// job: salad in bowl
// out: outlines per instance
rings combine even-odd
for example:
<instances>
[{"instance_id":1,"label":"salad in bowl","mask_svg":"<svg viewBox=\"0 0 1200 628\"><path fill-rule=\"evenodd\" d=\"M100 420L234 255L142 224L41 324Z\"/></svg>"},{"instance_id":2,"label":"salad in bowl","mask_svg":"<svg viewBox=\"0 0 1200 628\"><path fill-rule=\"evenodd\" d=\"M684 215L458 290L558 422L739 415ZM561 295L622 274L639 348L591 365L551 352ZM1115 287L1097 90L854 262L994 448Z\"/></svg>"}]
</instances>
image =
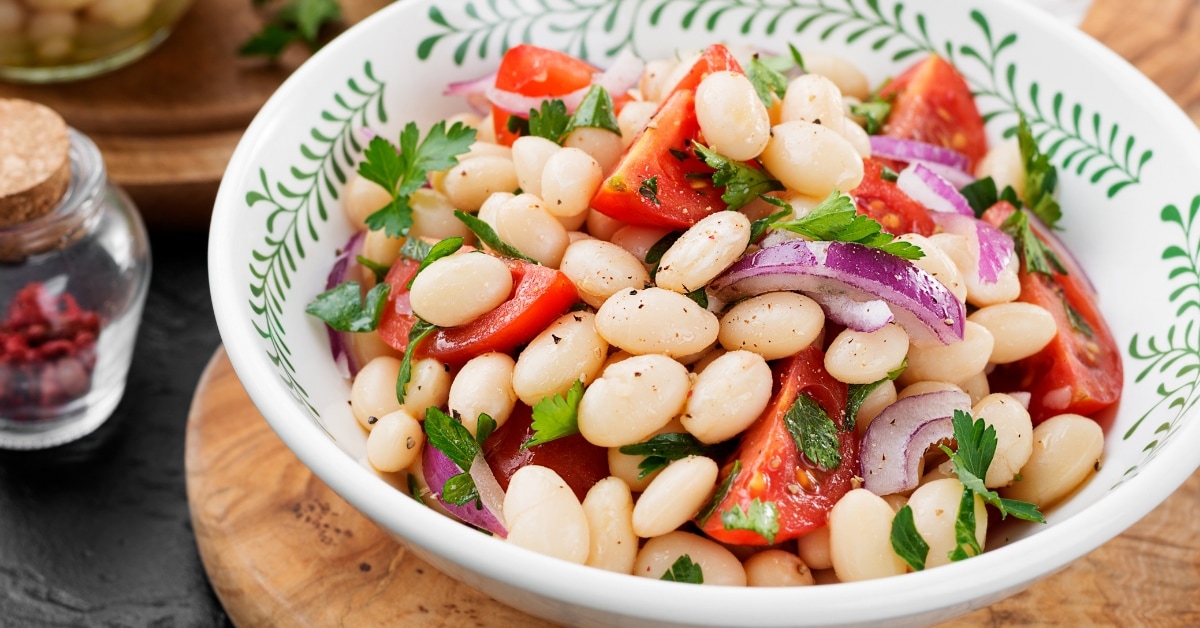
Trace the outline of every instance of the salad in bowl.
<instances>
[{"instance_id":1,"label":"salad in bowl","mask_svg":"<svg viewBox=\"0 0 1200 628\"><path fill-rule=\"evenodd\" d=\"M714 7L707 3L591 3L542 13L416 3L383 11L304 66L251 126L223 184L213 224L214 305L232 360L258 407L297 455L347 500L448 573L526 611L568 623L793 624L934 621L998 600L1119 533L1181 483L1198 462L1171 443L1188 428L1188 353L1174 347L1175 321L1155 328L1129 298L1178 300L1187 289L1118 280L1131 271L1092 245L1148 236L1158 224L1190 225L1178 202L1164 204L1157 223L1112 225L1124 197L1150 203L1157 157L1191 147L1124 123L1116 118L1136 109L1089 113L1064 84L1021 67L1015 18L1054 28L1013 6L952 15L916 5L864 2ZM279 126L302 118L306 93L348 59L362 59L306 134ZM418 64L390 69L385 25L404 21ZM296 139L303 165L273 164L288 136ZM1097 46L1078 35L1063 55L1083 59ZM1176 364L1174 388L1142 382ZM786 607L806 599L823 609L798 618ZM1121 62L1105 57L1128 80L1150 85Z\"/></svg>"}]
</instances>

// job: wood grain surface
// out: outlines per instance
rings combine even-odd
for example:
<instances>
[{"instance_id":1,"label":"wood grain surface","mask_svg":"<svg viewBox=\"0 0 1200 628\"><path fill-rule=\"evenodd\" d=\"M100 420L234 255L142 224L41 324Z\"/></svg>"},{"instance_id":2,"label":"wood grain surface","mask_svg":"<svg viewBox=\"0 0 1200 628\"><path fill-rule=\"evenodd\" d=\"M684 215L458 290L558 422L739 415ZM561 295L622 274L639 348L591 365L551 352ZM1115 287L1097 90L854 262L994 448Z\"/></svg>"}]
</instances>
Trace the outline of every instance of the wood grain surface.
<instances>
[{"instance_id":1,"label":"wood grain surface","mask_svg":"<svg viewBox=\"0 0 1200 628\"><path fill-rule=\"evenodd\" d=\"M333 626L403 625L414 628L488 626L500 628L540 628L552 625L518 612L454 580L404 549L322 483L288 450L253 406L222 349L215 354L198 386L189 417L185 458L189 502L199 551L212 585L230 618L239 626L282 625ZM1051 625L1120 626L1141 625L1200 626L1200 541L1194 524L1200 516L1200 472L1196 473L1159 508L1114 540L1024 592L947 624L952 626Z\"/></svg>"}]
</instances>

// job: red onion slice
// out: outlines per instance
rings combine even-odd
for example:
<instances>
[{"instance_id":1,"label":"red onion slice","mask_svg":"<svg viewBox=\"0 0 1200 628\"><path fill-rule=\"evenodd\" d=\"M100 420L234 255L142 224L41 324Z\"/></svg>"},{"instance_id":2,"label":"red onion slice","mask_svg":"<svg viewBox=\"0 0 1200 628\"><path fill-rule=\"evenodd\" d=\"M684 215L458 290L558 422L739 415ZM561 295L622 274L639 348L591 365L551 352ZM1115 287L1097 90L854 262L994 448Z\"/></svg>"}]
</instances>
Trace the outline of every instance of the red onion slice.
<instances>
[{"instance_id":1,"label":"red onion slice","mask_svg":"<svg viewBox=\"0 0 1200 628\"><path fill-rule=\"evenodd\" d=\"M812 293L808 295L821 306L827 318L838 324L859 332L871 332L879 330L894 319L893 313L887 304L881 300L857 301L843 294L833 294Z\"/></svg>"},{"instance_id":2,"label":"red onion slice","mask_svg":"<svg viewBox=\"0 0 1200 628\"><path fill-rule=\"evenodd\" d=\"M443 95L462 96L476 113L484 116L488 111L488 103L487 90L495 84L496 72L476 79L451 83L444 90Z\"/></svg>"},{"instance_id":3,"label":"red onion slice","mask_svg":"<svg viewBox=\"0 0 1200 628\"><path fill-rule=\"evenodd\" d=\"M494 74L490 84L485 86L484 93L487 101L511 115L527 116L531 110L539 110L543 102L550 100L562 100L568 113L574 113L591 87L597 85L604 87L611 97L615 98L626 93L637 84L644 69L644 63L626 48L615 58L611 67L607 70L594 74L591 84L564 95L530 97L517 93L499 89L494 86Z\"/></svg>"},{"instance_id":4,"label":"red onion slice","mask_svg":"<svg viewBox=\"0 0 1200 628\"><path fill-rule=\"evenodd\" d=\"M888 304L895 319L907 332L911 342L917 345L948 344L962 340L965 314L963 305L940 281L908 261L882 251L855 243L795 240L762 249L742 258L710 284L710 290L719 301L730 302L738 298L776 291L797 291L809 294L840 295L861 302L880 300Z\"/></svg>"},{"instance_id":5,"label":"red onion slice","mask_svg":"<svg viewBox=\"0 0 1200 628\"><path fill-rule=\"evenodd\" d=\"M957 188L941 176L920 162L910 164L900 172L896 183L900 190L932 211L944 213L954 213L973 217L974 213L968 201Z\"/></svg>"},{"instance_id":6,"label":"red onion slice","mask_svg":"<svg viewBox=\"0 0 1200 628\"><path fill-rule=\"evenodd\" d=\"M502 506L504 494L489 467L481 455L477 455L471 466L470 473L479 492L483 508L479 508L472 502L459 506L444 501L441 496L441 490L448 479L463 472L459 467L442 452L427 443L423 449L422 469L426 483L441 505L449 512L463 521L504 538L508 533L503 524Z\"/></svg>"},{"instance_id":7,"label":"red onion slice","mask_svg":"<svg viewBox=\"0 0 1200 628\"><path fill-rule=\"evenodd\" d=\"M969 158L964 154L949 148L916 140L897 138L884 135L874 135L870 137L872 155L907 162L919 161L924 162L931 162L951 167L964 172L968 172L970 168Z\"/></svg>"},{"instance_id":8,"label":"red onion slice","mask_svg":"<svg viewBox=\"0 0 1200 628\"><path fill-rule=\"evenodd\" d=\"M939 175L951 184L958 190L976 181L976 177L964 170L938 163L929 161L914 160L912 163L919 163L923 165Z\"/></svg>"},{"instance_id":9,"label":"red onion slice","mask_svg":"<svg viewBox=\"0 0 1200 628\"><path fill-rule=\"evenodd\" d=\"M1009 265L1015 252L1015 246L1011 237L999 229L984 221L956 214L939 213L933 216L934 220L944 231L964 236L968 241L968 245L978 262L977 272L981 282L994 285L999 278L1000 272Z\"/></svg>"},{"instance_id":10,"label":"red onion slice","mask_svg":"<svg viewBox=\"0 0 1200 628\"><path fill-rule=\"evenodd\" d=\"M645 64L630 49L626 48L614 58L612 65L602 73L595 75L592 84L602 86L614 98L624 94L637 85L644 70Z\"/></svg>"},{"instance_id":11,"label":"red onion slice","mask_svg":"<svg viewBox=\"0 0 1200 628\"><path fill-rule=\"evenodd\" d=\"M903 398L888 406L871 422L862 441L861 460L861 475L864 479L863 487L880 496L907 491L917 487L919 483L923 458L930 447L943 442L952 442L954 434L951 420L955 410L971 411L970 396L963 392L953 390L928 393Z\"/></svg>"},{"instance_id":12,"label":"red onion slice","mask_svg":"<svg viewBox=\"0 0 1200 628\"><path fill-rule=\"evenodd\" d=\"M591 86L589 85L564 95L554 96L542 96L532 97L513 92L490 87L486 91L487 100L500 109L512 115L528 116L531 110L539 110L543 102L550 100L562 100L568 113L574 113Z\"/></svg>"},{"instance_id":13,"label":"red onion slice","mask_svg":"<svg viewBox=\"0 0 1200 628\"><path fill-rule=\"evenodd\" d=\"M330 290L345 282L359 280L356 272L359 267L356 258L361 254L366 233L360 231L355 233L341 249L327 278L325 289ZM327 324L325 326L329 337L331 352L336 367L343 378L349 378L357 374L362 365L353 350L354 344L349 332L339 332Z\"/></svg>"}]
</instances>

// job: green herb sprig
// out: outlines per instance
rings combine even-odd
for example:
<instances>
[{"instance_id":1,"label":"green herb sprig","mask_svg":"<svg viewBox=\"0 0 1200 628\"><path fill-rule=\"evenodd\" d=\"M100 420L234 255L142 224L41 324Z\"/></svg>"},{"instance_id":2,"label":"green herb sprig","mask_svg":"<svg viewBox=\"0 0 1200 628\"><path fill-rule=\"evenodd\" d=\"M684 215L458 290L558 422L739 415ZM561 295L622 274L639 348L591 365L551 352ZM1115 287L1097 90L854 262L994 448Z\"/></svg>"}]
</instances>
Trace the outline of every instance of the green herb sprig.
<instances>
[{"instance_id":1,"label":"green herb sprig","mask_svg":"<svg viewBox=\"0 0 1200 628\"><path fill-rule=\"evenodd\" d=\"M790 208L784 201L765 195L769 192L784 190L785 186L769 174L765 169L742 162L732 160L693 140L694 151L707 165L715 170L712 176L713 185L725 188L721 197L729 210L739 209L757 198L781 207Z\"/></svg>"},{"instance_id":2,"label":"green herb sprig","mask_svg":"<svg viewBox=\"0 0 1200 628\"><path fill-rule=\"evenodd\" d=\"M584 386L582 380L576 380L565 395L557 394L545 397L535 404L532 410L532 423L533 435L520 446L522 450L578 433L578 406L584 391Z\"/></svg>"},{"instance_id":3,"label":"green herb sprig","mask_svg":"<svg viewBox=\"0 0 1200 628\"><path fill-rule=\"evenodd\" d=\"M858 215L852 199L835 190L807 214L798 219L772 224L773 228L784 229L800 234L815 240L851 242L878 249L904 259L911 260L920 259L925 255L920 248L910 243L896 240L892 235L882 231L880 223L866 216Z\"/></svg>"},{"instance_id":4,"label":"green herb sprig","mask_svg":"<svg viewBox=\"0 0 1200 628\"><path fill-rule=\"evenodd\" d=\"M690 434L686 433L665 433L656 435L645 441L620 447L620 453L646 457L638 464L639 472L638 479L643 479L651 473L667 466L670 462L692 456L712 456L714 451L713 447L703 444Z\"/></svg>"},{"instance_id":5,"label":"green herb sprig","mask_svg":"<svg viewBox=\"0 0 1200 628\"><path fill-rule=\"evenodd\" d=\"M812 461L824 469L831 470L838 468L842 460L837 426L820 405L806 394L800 394L784 416L784 425L800 450Z\"/></svg>"},{"instance_id":6,"label":"green herb sprig","mask_svg":"<svg viewBox=\"0 0 1200 628\"><path fill-rule=\"evenodd\" d=\"M365 332L374 331L378 325L390 291L390 285L382 283L376 285L363 296L359 282L349 281L341 284L317 296L305 309L306 313L319 318L335 330L345 332Z\"/></svg>"}]
</instances>

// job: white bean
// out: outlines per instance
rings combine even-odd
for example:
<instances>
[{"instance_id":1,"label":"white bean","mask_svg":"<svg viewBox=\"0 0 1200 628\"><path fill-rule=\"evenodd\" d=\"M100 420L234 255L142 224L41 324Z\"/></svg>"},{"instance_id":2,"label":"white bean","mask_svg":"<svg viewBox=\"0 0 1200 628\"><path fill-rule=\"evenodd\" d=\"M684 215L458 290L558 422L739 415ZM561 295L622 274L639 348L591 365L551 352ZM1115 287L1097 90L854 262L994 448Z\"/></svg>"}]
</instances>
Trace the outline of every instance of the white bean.
<instances>
[{"instance_id":1,"label":"white bean","mask_svg":"<svg viewBox=\"0 0 1200 628\"><path fill-rule=\"evenodd\" d=\"M594 444L606 447L617 447L641 442L667 423L683 409L690 386L690 379L684 366L665 356L653 354L636 356L609 366L585 391L578 407L578 426L585 439Z\"/></svg>"},{"instance_id":2,"label":"white bean","mask_svg":"<svg viewBox=\"0 0 1200 628\"><path fill-rule=\"evenodd\" d=\"M564 254L559 268L574 284L582 301L598 309L611 295L624 290L644 288L649 282L649 275L643 262L615 244L597 239L575 241L569 245Z\"/></svg>"},{"instance_id":3,"label":"white bean","mask_svg":"<svg viewBox=\"0 0 1200 628\"><path fill-rule=\"evenodd\" d=\"M627 225L621 221L610 217L594 209L590 209L586 221L586 227L588 234L598 239L606 241L610 241L615 233Z\"/></svg>"},{"instance_id":4,"label":"white bean","mask_svg":"<svg viewBox=\"0 0 1200 628\"><path fill-rule=\"evenodd\" d=\"M640 101L634 101L626 104L617 117L618 124L621 134L623 147L627 148L646 126L658 107L658 102Z\"/></svg>"},{"instance_id":5,"label":"white bean","mask_svg":"<svg viewBox=\"0 0 1200 628\"><path fill-rule=\"evenodd\" d=\"M771 549L757 553L744 562L748 586L770 587L787 586L810 586L816 583L809 567L796 554L778 549Z\"/></svg>"},{"instance_id":6,"label":"white bean","mask_svg":"<svg viewBox=\"0 0 1200 628\"><path fill-rule=\"evenodd\" d=\"M967 318L989 329L995 341L989 362L1000 364L1005 364L1017 361L1038 353L1056 336L1057 329L1053 314L1038 305L1022 302L1011 302L982 307Z\"/></svg>"},{"instance_id":7,"label":"white bean","mask_svg":"<svg viewBox=\"0 0 1200 628\"><path fill-rule=\"evenodd\" d=\"M964 279L958 268L950 257L930 239L914 233L900 235L897 239L914 245L922 249L925 255L921 259L912 261L912 263L936 278L941 283L951 291L959 301L965 303L967 296L967 287Z\"/></svg>"},{"instance_id":8,"label":"white bean","mask_svg":"<svg viewBox=\"0 0 1200 628\"><path fill-rule=\"evenodd\" d=\"M964 323L964 340L947 345L936 343L926 346L911 346L908 353L908 367L899 379L905 383L927 380L934 380L959 384L982 370L986 365L994 343L991 333L983 326L969 320Z\"/></svg>"},{"instance_id":9,"label":"white bean","mask_svg":"<svg viewBox=\"0 0 1200 628\"><path fill-rule=\"evenodd\" d=\"M770 135L770 121L768 111L748 78L742 72L720 71L707 75L699 84L695 93L695 110L700 129L706 141L713 150L733 160L747 161L759 155L766 145Z\"/></svg>"},{"instance_id":10,"label":"white bean","mask_svg":"<svg viewBox=\"0 0 1200 628\"><path fill-rule=\"evenodd\" d=\"M1029 460L1020 470L1021 479L1000 491L1004 497L1033 503L1043 510L1063 499L1099 467L1104 445L1103 429L1097 423L1089 418L1074 414L1064 414L1047 419L1034 428L1032 433L1033 447Z\"/></svg>"},{"instance_id":11,"label":"white bean","mask_svg":"<svg viewBox=\"0 0 1200 628\"><path fill-rule=\"evenodd\" d=\"M867 78L857 66L842 57L814 51L804 51L803 56L805 68L808 73L820 75L826 77L836 85L842 95L864 100L870 96L871 89Z\"/></svg>"},{"instance_id":12,"label":"white bean","mask_svg":"<svg viewBox=\"0 0 1200 628\"><path fill-rule=\"evenodd\" d=\"M441 258L430 264L414 278L410 292L410 300L413 312L425 320L440 327L451 327L465 324L494 309L509 298L513 284L511 272L504 262L493 256L476 252L469 252Z\"/></svg>"},{"instance_id":13,"label":"white bean","mask_svg":"<svg viewBox=\"0 0 1200 628\"><path fill-rule=\"evenodd\" d=\"M496 422L497 427L503 425L511 415L517 398L513 385L514 360L504 353L491 352L471 358L455 375L449 388L447 403L451 414L457 416L472 435L476 434L479 415L486 414Z\"/></svg>"},{"instance_id":14,"label":"white bean","mask_svg":"<svg viewBox=\"0 0 1200 628\"><path fill-rule=\"evenodd\" d=\"M806 73L792 80L788 85L781 111L781 118L783 122L801 121L820 125L840 135L844 132L845 109L839 88L829 79L818 74Z\"/></svg>"},{"instance_id":15,"label":"white bean","mask_svg":"<svg viewBox=\"0 0 1200 628\"><path fill-rule=\"evenodd\" d=\"M708 364L695 379L681 421L684 427L701 442L711 444L725 441L735 436L751 425L766 407L770 400L773 382L771 370L761 355L740 350L723 353Z\"/></svg>"},{"instance_id":16,"label":"white bean","mask_svg":"<svg viewBox=\"0 0 1200 628\"><path fill-rule=\"evenodd\" d=\"M933 481L918 487L908 499L907 504L912 510L915 527L929 547L926 563L927 568L948 564L951 560L948 555L958 546L955 527L964 490L962 483L957 478L945 478ZM985 546L988 517L982 497L974 494L975 537L981 547ZM968 553L973 550L964 548Z\"/></svg>"},{"instance_id":17,"label":"white bean","mask_svg":"<svg viewBox=\"0 0 1200 628\"><path fill-rule=\"evenodd\" d=\"M610 476L594 484L583 499L582 506L587 517L590 534L590 547L586 565L623 574L632 574L638 549L638 539L633 530L633 501L629 486L619 478Z\"/></svg>"},{"instance_id":18,"label":"white bean","mask_svg":"<svg viewBox=\"0 0 1200 628\"><path fill-rule=\"evenodd\" d=\"M423 188L415 191L409 198L409 204L412 209L413 223L408 237L425 238L440 240L451 237L463 237L466 243L474 242L474 236L470 229L454 215L455 208L443 194L431 188Z\"/></svg>"},{"instance_id":19,"label":"white bean","mask_svg":"<svg viewBox=\"0 0 1200 628\"><path fill-rule=\"evenodd\" d=\"M906 563L894 553L889 539L894 514L889 504L878 496L865 489L855 489L843 496L829 512L828 521L831 562L839 580L843 582L852 582L902 574L906 571Z\"/></svg>"},{"instance_id":20,"label":"white bean","mask_svg":"<svg viewBox=\"0 0 1200 628\"><path fill-rule=\"evenodd\" d=\"M978 372L974 375L959 383L959 386L971 399L972 404L977 403L990 393L990 386L985 369Z\"/></svg>"},{"instance_id":21,"label":"white bean","mask_svg":"<svg viewBox=\"0 0 1200 628\"><path fill-rule=\"evenodd\" d=\"M871 157L872 153L872 149L870 141L870 136L865 129L852 119L846 116L843 121L843 125L840 132L854 148L859 155L865 158Z\"/></svg>"},{"instance_id":22,"label":"white bean","mask_svg":"<svg viewBox=\"0 0 1200 628\"><path fill-rule=\"evenodd\" d=\"M384 267L389 267L394 264L399 257L401 248L405 242L405 238L395 238L388 236L385 230L372 230L364 234L361 256ZM372 270L372 285L374 281L374 275Z\"/></svg>"},{"instance_id":23,"label":"white bean","mask_svg":"<svg viewBox=\"0 0 1200 628\"><path fill-rule=\"evenodd\" d=\"M578 564L584 564L588 558L590 546L590 535L587 517L582 506L572 490L554 470L536 465L528 465L519 469L513 474L504 498L503 512L508 533L507 542L540 553Z\"/></svg>"},{"instance_id":24,"label":"white bean","mask_svg":"<svg viewBox=\"0 0 1200 628\"><path fill-rule=\"evenodd\" d=\"M500 239L543 265L553 268L557 268L569 243L568 231L548 212L539 198L530 194L521 194L505 202L497 212L495 231Z\"/></svg>"},{"instance_id":25,"label":"white bean","mask_svg":"<svg viewBox=\"0 0 1200 628\"><path fill-rule=\"evenodd\" d=\"M497 223L496 218L500 210L509 200L513 199L516 195L510 192L497 192L490 195L480 208L477 214L478 218L489 225L494 231Z\"/></svg>"},{"instance_id":26,"label":"white bean","mask_svg":"<svg viewBox=\"0 0 1200 628\"><path fill-rule=\"evenodd\" d=\"M425 435L420 423L404 410L398 410L379 418L367 439L367 457L372 467L382 472L396 472L409 468L419 456L425 440Z\"/></svg>"},{"instance_id":27,"label":"white bean","mask_svg":"<svg viewBox=\"0 0 1200 628\"><path fill-rule=\"evenodd\" d=\"M644 261L649 250L670 231L666 229L630 225L622 228L613 233L611 237L611 242L626 250L637 259Z\"/></svg>"},{"instance_id":28,"label":"white bean","mask_svg":"<svg viewBox=\"0 0 1200 628\"><path fill-rule=\"evenodd\" d=\"M429 407L443 407L447 402L452 379L448 366L433 358L418 359L411 362L411 378L405 389L404 409L412 416L423 419ZM391 388L394 392L395 386L394 381Z\"/></svg>"},{"instance_id":29,"label":"white bean","mask_svg":"<svg viewBox=\"0 0 1200 628\"><path fill-rule=\"evenodd\" d=\"M1025 169L1018 142L1016 138L1012 138L993 145L976 167L976 175L980 178L991 176L995 182L997 189L1003 190L1007 186L1011 186L1019 198L1024 198Z\"/></svg>"},{"instance_id":30,"label":"white bean","mask_svg":"<svg viewBox=\"0 0 1200 628\"><path fill-rule=\"evenodd\" d=\"M529 343L518 357L515 368L511 373L511 387L525 405L533 406L546 397L565 394L578 379L586 385L593 381L600 372L607 357L608 345L595 329L595 314L581 311L564 314L552 323Z\"/></svg>"},{"instance_id":31,"label":"white bean","mask_svg":"<svg viewBox=\"0 0 1200 628\"><path fill-rule=\"evenodd\" d=\"M542 137L529 135L517 138L512 145L512 157L520 188L523 192L542 197L542 173L549 158L560 151L561 147L555 142Z\"/></svg>"},{"instance_id":32,"label":"white bean","mask_svg":"<svg viewBox=\"0 0 1200 628\"><path fill-rule=\"evenodd\" d=\"M916 395L934 392L951 391L964 392L959 386L946 382L932 380L914 381L906 386L897 393L897 400Z\"/></svg>"},{"instance_id":33,"label":"white bean","mask_svg":"<svg viewBox=\"0 0 1200 628\"><path fill-rule=\"evenodd\" d=\"M803 121L782 122L772 128L772 136L760 157L763 165L789 189L809 196L824 197L834 190L848 191L854 189L861 183L864 171L862 158L850 143L838 132L821 125Z\"/></svg>"},{"instance_id":34,"label":"white bean","mask_svg":"<svg viewBox=\"0 0 1200 628\"><path fill-rule=\"evenodd\" d=\"M806 534L798 539L798 555L812 570L831 570L833 566L830 550L830 533L829 526L825 525Z\"/></svg>"},{"instance_id":35,"label":"white bean","mask_svg":"<svg viewBox=\"0 0 1200 628\"><path fill-rule=\"evenodd\" d=\"M671 357L692 355L706 349L717 339L719 324L715 316L684 295L660 288L653 287L642 290L633 289L613 294L597 311L596 328L600 335L611 344L634 354L656 353Z\"/></svg>"},{"instance_id":36,"label":"white bean","mask_svg":"<svg viewBox=\"0 0 1200 628\"><path fill-rule=\"evenodd\" d=\"M493 192L511 192L519 186L515 168L510 158L494 155L482 155L461 161L448 171L442 183L446 196L457 209L467 212L476 212Z\"/></svg>"},{"instance_id":37,"label":"white bean","mask_svg":"<svg viewBox=\"0 0 1200 628\"><path fill-rule=\"evenodd\" d=\"M391 194L378 184L354 173L345 186L342 208L348 219L355 228L361 231L367 230L366 219L369 215L389 204L392 200Z\"/></svg>"},{"instance_id":38,"label":"white bean","mask_svg":"<svg viewBox=\"0 0 1200 628\"><path fill-rule=\"evenodd\" d=\"M851 384L868 384L885 378L889 373L902 365L909 348L908 336L900 326L894 323L890 323L873 332L860 332L848 328L839 333L826 351L824 365L829 374L840 381Z\"/></svg>"},{"instance_id":39,"label":"white bean","mask_svg":"<svg viewBox=\"0 0 1200 628\"><path fill-rule=\"evenodd\" d=\"M887 380L874 389L863 401L856 416L855 427L860 437L864 435L871 422L888 406L895 402L898 398L896 387L892 380Z\"/></svg>"},{"instance_id":40,"label":"white bean","mask_svg":"<svg viewBox=\"0 0 1200 628\"><path fill-rule=\"evenodd\" d=\"M387 356L399 359L403 354L384 342L378 333L365 332L349 334L350 348L351 355L356 356L359 364L365 364L378 357Z\"/></svg>"},{"instance_id":41,"label":"white bean","mask_svg":"<svg viewBox=\"0 0 1200 628\"><path fill-rule=\"evenodd\" d=\"M1033 428L1029 413L1021 403L1007 394L995 393L985 397L973 406L972 414L975 419L982 419L986 424L996 428L997 444L994 455L986 474L985 485L989 488L1008 486L1030 458L1033 448L1032 432Z\"/></svg>"},{"instance_id":42,"label":"white bean","mask_svg":"<svg viewBox=\"0 0 1200 628\"><path fill-rule=\"evenodd\" d=\"M1019 256L1014 254L1005 268L1001 270L995 282L987 283L980 278L977 252L973 251L967 239L962 236L946 236L950 234L937 234L929 239L942 249L958 268L967 286L967 302L980 307L1013 301L1020 295L1020 284L1017 272L1019 268Z\"/></svg>"},{"instance_id":43,"label":"white bean","mask_svg":"<svg viewBox=\"0 0 1200 628\"><path fill-rule=\"evenodd\" d=\"M815 341L823 329L825 318L821 307L809 297L789 292L772 292L746 299L735 305L721 318L718 338L722 346L728 350L745 349L759 354L767 360L774 360L795 354Z\"/></svg>"},{"instance_id":44,"label":"white bean","mask_svg":"<svg viewBox=\"0 0 1200 628\"><path fill-rule=\"evenodd\" d=\"M738 212L722 211L707 216L685 231L668 249L661 257L655 280L659 287L686 294L704 286L739 259L750 242L751 223L748 217Z\"/></svg>"},{"instance_id":45,"label":"white bean","mask_svg":"<svg viewBox=\"0 0 1200 628\"><path fill-rule=\"evenodd\" d=\"M352 412L357 420L365 429L370 430L378 418L403 408L396 396L395 387L401 364L400 360L392 357L384 356L370 361L363 366L353 380L350 395L350 404Z\"/></svg>"},{"instance_id":46,"label":"white bean","mask_svg":"<svg viewBox=\"0 0 1200 628\"><path fill-rule=\"evenodd\" d=\"M601 168L602 173L607 173L612 171L620 159L624 148L621 136L611 131L594 127L577 128L567 135L563 143L564 148L575 148L583 151L594 159Z\"/></svg>"},{"instance_id":47,"label":"white bean","mask_svg":"<svg viewBox=\"0 0 1200 628\"><path fill-rule=\"evenodd\" d=\"M745 586L746 582L745 570L734 554L720 545L706 538L686 532L675 531L648 540L637 554L633 575L658 579L682 556L687 556L691 561L699 566L703 576L703 585Z\"/></svg>"},{"instance_id":48,"label":"white bean","mask_svg":"<svg viewBox=\"0 0 1200 628\"><path fill-rule=\"evenodd\" d=\"M553 215L562 217L577 216L588 210L588 204L602 182L603 176L600 165L592 156L580 149L567 147L560 150L552 155L546 160L541 178L542 199L547 211Z\"/></svg>"},{"instance_id":49,"label":"white bean","mask_svg":"<svg viewBox=\"0 0 1200 628\"><path fill-rule=\"evenodd\" d=\"M689 456L672 462L651 482L638 499L633 510L633 530L638 537L647 538L663 535L681 526L694 516L702 506L712 491L718 475L718 466L712 459L702 456Z\"/></svg>"},{"instance_id":50,"label":"white bean","mask_svg":"<svg viewBox=\"0 0 1200 628\"><path fill-rule=\"evenodd\" d=\"M644 99L648 101L660 101L665 94L663 88L666 80L680 63L672 59L656 59L646 63L639 81L639 89Z\"/></svg>"}]
</instances>

